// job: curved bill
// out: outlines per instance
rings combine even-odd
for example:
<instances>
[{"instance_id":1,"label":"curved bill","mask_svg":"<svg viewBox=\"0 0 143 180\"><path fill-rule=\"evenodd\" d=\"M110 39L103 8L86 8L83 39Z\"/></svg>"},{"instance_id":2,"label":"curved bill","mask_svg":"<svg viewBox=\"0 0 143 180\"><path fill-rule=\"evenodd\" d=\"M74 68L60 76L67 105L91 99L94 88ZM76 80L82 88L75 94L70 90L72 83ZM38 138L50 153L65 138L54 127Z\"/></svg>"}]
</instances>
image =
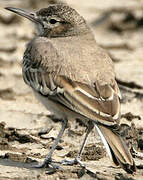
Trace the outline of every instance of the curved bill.
<instances>
[{"instance_id":1,"label":"curved bill","mask_svg":"<svg viewBox=\"0 0 143 180\"><path fill-rule=\"evenodd\" d=\"M5 9L13 12L28 19L35 23L39 23L42 24L38 18L37 17L36 13L32 12L29 12L22 9L11 7L6 7Z\"/></svg>"}]
</instances>

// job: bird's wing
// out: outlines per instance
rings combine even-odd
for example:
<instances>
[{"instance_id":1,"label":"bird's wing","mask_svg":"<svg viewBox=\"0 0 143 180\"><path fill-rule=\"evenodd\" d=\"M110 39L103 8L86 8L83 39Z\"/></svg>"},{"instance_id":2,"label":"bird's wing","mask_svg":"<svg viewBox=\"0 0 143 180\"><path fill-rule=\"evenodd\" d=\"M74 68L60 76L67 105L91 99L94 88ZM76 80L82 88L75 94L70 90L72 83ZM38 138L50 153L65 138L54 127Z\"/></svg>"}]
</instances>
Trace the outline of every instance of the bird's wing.
<instances>
[{"instance_id":1,"label":"bird's wing","mask_svg":"<svg viewBox=\"0 0 143 180\"><path fill-rule=\"evenodd\" d=\"M120 115L119 91L116 81L114 79L112 84L106 84L102 85L97 81L95 81L95 85L92 87L89 85L74 81L65 75L61 75L45 67L45 65L43 61L44 57L42 57L41 52L36 49L36 46L30 46L30 44L25 53L23 61L23 75L24 81L36 91L40 93L40 94L44 96L60 103L74 111L92 120L97 121L102 124L109 125L116 125ZM52 58L58 58L58 56L55 52L50 43L47 43L47 48L46 52L49 51L49 53L45 62L52 61Z\"/></svg>"},{"instance_id":2,"label":"bird's wing","mask_svg":"<svg viewBox=\"0 0 143 180\"><path fill-rule=\"evenodd\" d=\"M97 87L97 83L95 87L92 87L88 85L73 81L63 76L58 76L56 83L58 87L62 88L64 90L61 94L62 97L63 98L71 104L74 108L73 110L85 116L90 119L97 121L102 124L109 125L115 125L120 117L120 104L118 95L116 91L110 85L106 85L102 87L102 91L98 91ZM62 103L62 99L61 100L60 102ZM116 82L115 85L116 87ZM60 92L59 95L60 97Z\"/></svg>"}]
</instances>

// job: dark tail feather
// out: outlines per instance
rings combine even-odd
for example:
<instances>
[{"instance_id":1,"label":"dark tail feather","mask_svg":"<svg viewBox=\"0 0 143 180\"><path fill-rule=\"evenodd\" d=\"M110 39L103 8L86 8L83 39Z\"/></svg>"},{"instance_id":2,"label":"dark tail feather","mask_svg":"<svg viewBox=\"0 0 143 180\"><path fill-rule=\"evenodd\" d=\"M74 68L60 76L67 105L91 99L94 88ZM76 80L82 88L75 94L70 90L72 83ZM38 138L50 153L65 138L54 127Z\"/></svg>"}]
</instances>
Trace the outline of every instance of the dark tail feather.
<instances>
[{"instance_id":1,"label":"dark tail feather","mask_svg":"<svg viewBox=\"0 0 143 180\"><path fill-rule=\"evenodd\" d=\"M112 130L105 126L99 125L97 126L96 124L96 127L98 131L109 155L112 159L113 161L116 165L120 165L125 171L131 174L136 171L136 167L134 161L130 152L127 146L121 137L117 134L112 131Z\"/></svg>"}]
</instances>

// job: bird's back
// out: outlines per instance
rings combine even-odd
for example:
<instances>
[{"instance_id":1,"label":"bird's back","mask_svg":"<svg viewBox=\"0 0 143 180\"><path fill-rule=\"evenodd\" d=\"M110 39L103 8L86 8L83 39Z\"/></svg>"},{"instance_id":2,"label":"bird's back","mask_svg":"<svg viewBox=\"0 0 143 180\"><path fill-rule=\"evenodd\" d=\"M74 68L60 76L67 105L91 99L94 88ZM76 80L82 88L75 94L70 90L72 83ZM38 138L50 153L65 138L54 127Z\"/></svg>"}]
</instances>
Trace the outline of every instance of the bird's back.
<instances>
[{"instance_id":1,"label":"bird's back","mask_svg":"<svg viewBox=\"0 0 143 180\"><path fill-rule=\"evenodd\" d=\"M83 35L82 38L77 36L68 37L53 38L50 39L42 37L38 37L34 39L34 43L32 43L34 47L32 47L33 49L34 56L36 56L36 52L38 51L36 59L36 61L41 58L42 58L42 62L44 65L44 67L47 67L47 71L55 72L59 75L63 75L69 77L72 81L82 82L88 85L93 85L97 81L102 82L103 86L105 84L112 84L115 77L112 61L105 51L97 45L95 40L94 39L90 34L89 38L88 35ZM30 45L27 49L31 49ZM31 54L32 56L32 52L31 50ZM49 57L50 54L50 59Z\"/></svg>"}]
</instances>

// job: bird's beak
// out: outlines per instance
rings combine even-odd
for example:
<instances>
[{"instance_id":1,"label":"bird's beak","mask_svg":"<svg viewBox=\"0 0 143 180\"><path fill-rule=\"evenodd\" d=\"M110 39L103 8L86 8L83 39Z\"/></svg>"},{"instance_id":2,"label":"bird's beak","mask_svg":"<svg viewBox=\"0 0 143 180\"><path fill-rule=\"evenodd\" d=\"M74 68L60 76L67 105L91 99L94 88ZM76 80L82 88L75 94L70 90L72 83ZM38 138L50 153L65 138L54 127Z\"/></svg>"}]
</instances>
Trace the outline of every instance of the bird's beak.
<instances>
[{"instance_id":1,"label":"bird's beak","mask_svg":"<svg viewBox=\"0 0 143 180\"><path fill-rule=\"evenodd\" d=\"M42 24L41 23L39 19L38 20L36 13L34 12L29 12L22 9L11 7L6 7L5 9L13 12L28 19L37 24L38 23Z\"/></svg>"}]
</instances>

